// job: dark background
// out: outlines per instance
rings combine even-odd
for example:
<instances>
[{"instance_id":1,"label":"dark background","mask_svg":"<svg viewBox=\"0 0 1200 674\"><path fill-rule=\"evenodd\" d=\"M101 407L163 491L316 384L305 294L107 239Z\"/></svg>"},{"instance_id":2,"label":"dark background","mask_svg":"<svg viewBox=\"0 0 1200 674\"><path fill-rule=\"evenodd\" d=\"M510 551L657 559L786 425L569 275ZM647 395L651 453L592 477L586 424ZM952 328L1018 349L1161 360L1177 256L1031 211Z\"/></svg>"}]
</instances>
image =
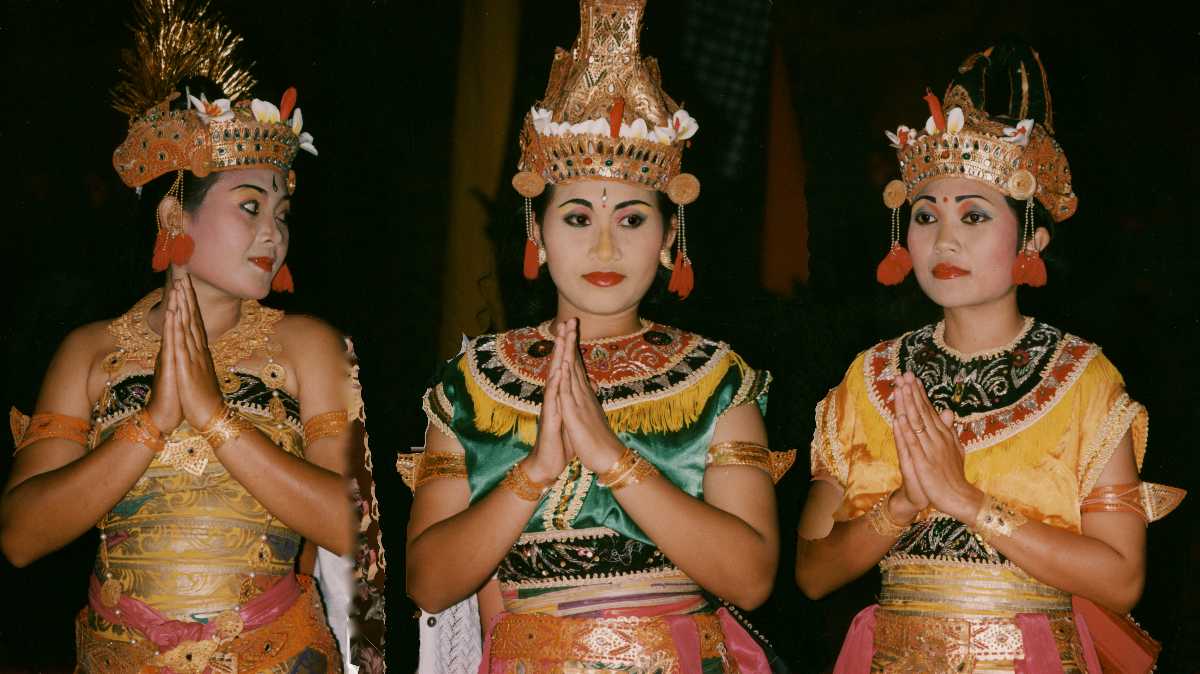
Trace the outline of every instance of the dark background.
<instances>
[{"instance_id":1,"label":"dark background","mask_svg":"<svg viewBox=\"0 0 1200 674\"><path fill-rule=\"evenodd\" d=\"M1196 361L1196 179L1197 21L1163 3L1101 3L1085 8L1024 1L1004 3L772 3L651 1L642 52L658 57L667 91L702 124L684 165L703 180L704 194L688 212L689 244L697 266L697 290L686 303L655 306L650 315L732 343L752 364L775 372L768 422L774 446L808 448L814 405L860 350L938 315L910 281L897 290L875 286L872 270L886 247L888 214L880 202L881 187L898 172L882 130L925 120L924 86L940 93L962 58L1006 35L1022 36L1038 48L1049 74L1059 140L1068 152L1080 201L1079 213L1057 230L1047 288L1022 291L1022 310L1103 345L1153 419L1145 478L1196 489ZM270 4L214 1L245 42L262 99L274 100L292 84L321 156L300 156L290 263L298 294L267 303L320 316L356 338L392 572L389 657L399 672L414 669L416 624L403 593L403 529L410 497L391 468L396 452L421 443L424 424L418 399L442 354L437 346L449 198L462 187L450 184L460 17L461 3L365 2ZM148 269L152 234L133 226L134 197L111 170L111 152L123 135L126 121L107 106L120 48L128 46L125 4L11 0L0 28L6 47L4 241L5 319L0 325L0 401L31 412L41 376L61 338L77 325L119 315L159 282ZM767 138L768 54L758 86L718 86L693 64L716 50L737 17L770 11L770 45L783 54L806 166L807 215L812 278L786 298L768 294L759 283ZM86 573L96 546L95 532L22 570L0 563L0 667L12 671L68 671L73 658L71 616L84 604ZM819 603L801 598L791 579L794 523L808 483L803 458L779 489L784 553L774 598L751 616L798 672L818 672L830 667L850 617L878 591L875 573ZM1151 528L1148 585L1135 615L1165 646L1159 672L1193 671L1200 658L1200 534L1194 495L1174 515ZM550 0L524 3L509 157L479 159L515 165L516 123L543 91L554 46L570 47L578 25L575 4ZM500 185L490 232L503 241L499 279L513 319L525 317L516 247L521 231L512 190Z\"/></svg>"}]
</instances>

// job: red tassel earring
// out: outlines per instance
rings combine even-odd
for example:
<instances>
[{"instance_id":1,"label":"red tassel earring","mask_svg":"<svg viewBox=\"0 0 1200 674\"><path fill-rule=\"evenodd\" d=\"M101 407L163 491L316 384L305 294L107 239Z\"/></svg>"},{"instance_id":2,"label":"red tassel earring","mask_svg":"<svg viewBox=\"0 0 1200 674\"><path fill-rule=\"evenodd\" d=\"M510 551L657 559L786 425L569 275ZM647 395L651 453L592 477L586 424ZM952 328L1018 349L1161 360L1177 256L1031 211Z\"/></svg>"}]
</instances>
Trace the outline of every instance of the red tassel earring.
<instances>
[{"instance_id":1,"label":"red tassel earring","mask_svg":"<svg viewBox=\"0 0 1200 674\"><path fill-rule=\"evenodd\" d=\"M156 214L157 232L152 259L152 269L157 272L164 271L172 264L183 265L189 261L194 251L195 242L183 229L182 220L183 212L183 170L178 170L174 181L164 197L173 197L180 208L177 221L164 224L157 209Z\"/></svg>"},{"instance_id":2,"label":"red tassel earring","mask_svg":"<svg viewBox=\"0 0 1200 674\"><path fill-rule=\"evenodd\" d=\"M545 249L534 242L533 233L533 217L531 199L525 196L524 201L524 207L526 230L526 239L523 260L523 276L528 280L536 280L540 272L540 266L545 263L546 259Z\"/></svg>"},{"instance_id":3,"label":"red tassel earring","mask_svg":"<svg viewBox=\"0 0 1200 674\"><path fill-rule=\"evenodd\" d=\"M1047 284L1047 270L1033 239L1035 230L1034 225L1033 200L1030 196L1026 201L1024 231L1022 239L1022 248L1015 260L1012 273L1012 282L1016 285L1027 285L1031 287L1041 287Z\"/></svg>"},{"instance_id":4,"label":"red tassel earring","mask_svg":"<svg viewBox=\"0 0 1200 674\"><path fill-rule=\"evenodd\" d=\"M669 291L677 294L681 300L687 298L694 288L695 283L693 265L687 252L686 239L685 209L683 204L677 204L677 218L678 226L676 254L671 268L672 272L668 286Z\"/></svg>"},{"instance_id":5,"label":"red tassel earring","mask_svg":"<svg viewBox=\"0 0 1200 674\"><path fill-rule=\"evenodd\" d=\"M893 180L884 188L883 199L886 206L891 209L891 244L888 252L878 265L876 271L876 278L879 283L890 286L897 285L903 281L913 268L910 254L900 243L899 238L900 232L899 209L907 197L907 191L904 183L898 180Z\"/></svg>"},{"instance_id":6,"label":"red tassel earring","mask_svg":"<svg viewBox=\"0 0 1200 674\"><path fill-rule=\"evenodd\" d=\"M271 283L271 289L276 292L294 293L294 281L288 265L285 262L280 268Z\"/></svg>"}]
</instances>

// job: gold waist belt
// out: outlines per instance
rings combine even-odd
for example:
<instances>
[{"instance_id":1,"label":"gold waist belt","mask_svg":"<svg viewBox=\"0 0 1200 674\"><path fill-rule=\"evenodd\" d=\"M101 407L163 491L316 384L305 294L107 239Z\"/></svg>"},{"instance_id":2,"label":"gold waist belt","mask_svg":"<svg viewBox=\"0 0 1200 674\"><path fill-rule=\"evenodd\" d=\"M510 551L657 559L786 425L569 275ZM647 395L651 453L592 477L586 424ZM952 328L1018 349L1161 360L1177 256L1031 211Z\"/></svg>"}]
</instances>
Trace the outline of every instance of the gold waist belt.
<instances>
[{"instance_id":1,"label":"gold waist belt","mask_svg":"<svg viewBox=\"0 0 1200 674\"><path fill-rule=\"evenodd\" d=\"M882 607L877 610L874 642L875 652L872 663L872 673L975 674L1013 672L1016 661L1025 658L1023 634L1013 619L1005 618L952 618L901 614ZM1085 670L1080 644L1071 613L1055 613L1048 616L1064 674L1082 674Z\"/></svg>"},{"instance_id":2,"label":"gold waist belt","mask_svg":"<svg viewBox=\"0 0 1200 674\"><path fill-rule=\"evenodd\" d=\"M897 614L920 616L973 619L980 618L1010 618L1019 613L1059 613L1071 611L1070 595L1038 581L1011 566L980 564L936 560L910 561L885 560L882 564L882 588L879 605Z\"/></svg>"},{"instance_id":3,"label":"gold waist belt","mask_svg":"<svg viewBox=\"0 0 1200 674\"><path fill-rule=\"evenodd\" d=\"M581 615L595 617L602 611L632 613L637 611L675 614L690 613L704 607L706 603L697 584L680 571L674 570L667 573L658 572L586 579L565 579L548 581L534 591L518 586L501 586L505 610L514 613L539 613L563 616ZM645 611L652 607L669 607L669 610Z\"/></svg>"},{"instance_id":4,"label":"gold waist belt","mask_svg":"<svg viewBox=\"0 0 1200 674\"><path fill-rule=\"evenodd\" d=\"M623 617L586 619L527 614L504 614L493 630L490 655L492 659L508 660L510 665L524 665L527 671L588 672L621 669L632 672L678 672L679 656L667 617ZM671 618L690 621L699 629L700 659L727 658L720 620L716 614L697 614Z\"/></svg>"}]
</instances>

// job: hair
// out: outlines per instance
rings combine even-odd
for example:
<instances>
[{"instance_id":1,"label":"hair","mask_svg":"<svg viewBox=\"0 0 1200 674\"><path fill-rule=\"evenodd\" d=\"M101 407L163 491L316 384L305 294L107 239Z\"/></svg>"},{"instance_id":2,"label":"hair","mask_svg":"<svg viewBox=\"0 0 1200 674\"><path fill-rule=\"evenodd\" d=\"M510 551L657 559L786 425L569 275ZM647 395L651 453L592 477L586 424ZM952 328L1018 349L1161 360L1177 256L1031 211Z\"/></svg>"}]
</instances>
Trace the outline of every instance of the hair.
<instances>
[{"instance_id":1,"label":"hair","mask_svg":"<svg viewBox=\"0 0 1200 674\"><path fill-rule=\"evenodd\" d=\"M557 305L557 289L548 271L543 269L536 280L526 282L527 289L514 309L515 318L520 322L513 324L521 324L538 322L552 316ZM654 280L642 300L642 307L656 307L670 301L671 295L667 289L671 272L659 266ZM531 199L531 207L538 223L544 223L546 213L552 202L555 191L555 185L548 185L539 196ZM669 230L671 218L674 212L674 205L663 191L654 190L655 198L653 205L661 216L665 237ZM523 205L517 209L513 220L516 225L514 239L519 240L523 251L525 219Z\"/></svg>"}]
</instances>

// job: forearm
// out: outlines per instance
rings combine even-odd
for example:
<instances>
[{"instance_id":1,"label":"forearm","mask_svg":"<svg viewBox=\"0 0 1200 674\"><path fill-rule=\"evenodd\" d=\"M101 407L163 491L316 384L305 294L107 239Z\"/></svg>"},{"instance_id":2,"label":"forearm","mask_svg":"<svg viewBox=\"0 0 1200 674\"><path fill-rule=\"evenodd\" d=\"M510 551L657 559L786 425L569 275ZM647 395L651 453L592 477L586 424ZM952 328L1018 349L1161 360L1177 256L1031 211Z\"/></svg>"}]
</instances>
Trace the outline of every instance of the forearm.
<instances>
[{"instance_id":1,"label":"forearm","mask_svg":"<svg viewBox=\"0 0 1200 674\"><path fill-rule=\"evenodd\" d=\"M613 493L622 507L663 553L685 573L707 590L742 607L751 608L765 601L773 585L778 557L778 535L774 530L767 532L757 530L741 518L689 495L660 475L655 475L637 483L620 488Z\"/></svg>"},{"instance_id":2,"label":"forearm","mask_svg":"<svg viewBox=\"0 0 1200 674\"><path fill-rule=\"evenodd\" d=\"M430 612L439 612L479 590L493 574L504 557L512 548L536 508L537 503L519 498L510 490L497 487L482 499L454 515L431 525L408 542L406 553L406 591L420 607Z\"/></svg>"},{"instance_id":3,"label":"forearm","mask_svg":"<svg viewBox=\"0 0 1200 674\"><path fill-rule=\"evenodd\" d=\"M348 554L352 547L352 520L348 480L344 476L288 453L273 443L257 429L248 428L216 449L217 457L232 476L279 521L316 544L338 555Z\"/></svg>"},{"instance_id":4,"label":"forearm","mask_svg":"<svg viewBox=\"0 0 1200 674\"><path fill-rule=\"evenodd\" d=\"M10 488L0 502L0 544L6 557L16 566L23 566L67 544L93 527L128 493L153 459L154 453L144 446L124 439L110 438L79 458L56 469L35 475Z\"/></svg>"},{"instance_id":5,"label":"forearm","mask_svg":"<svg viewBox=\"0 0 1200 674\"><path fill-rule=\"evenodd\" d=\"M795 575L795 580L806 596L812 599L817 599L858 578L879 562L895 542L896 537L881 535L871 526L867 514L854 519L835 523L828 536L810 541L800 536L798 542Z\"/></svg>"},{"instance_id":6,"label":"forearm","mask_svg":"<svg viewBox=\"0 0 1200 674\"><path fill-rule=\"evenodd\" d=\"M1017 529L1012 536L989 536L987 541L1013 563L1038 580L1071 594L1083 596L1120 613L1128 612L1139 600L1144 584L1144 560L1141 554L1124 554L1104 541L1038 522L1030 521Z\"/></svg>"}]
</instances>

